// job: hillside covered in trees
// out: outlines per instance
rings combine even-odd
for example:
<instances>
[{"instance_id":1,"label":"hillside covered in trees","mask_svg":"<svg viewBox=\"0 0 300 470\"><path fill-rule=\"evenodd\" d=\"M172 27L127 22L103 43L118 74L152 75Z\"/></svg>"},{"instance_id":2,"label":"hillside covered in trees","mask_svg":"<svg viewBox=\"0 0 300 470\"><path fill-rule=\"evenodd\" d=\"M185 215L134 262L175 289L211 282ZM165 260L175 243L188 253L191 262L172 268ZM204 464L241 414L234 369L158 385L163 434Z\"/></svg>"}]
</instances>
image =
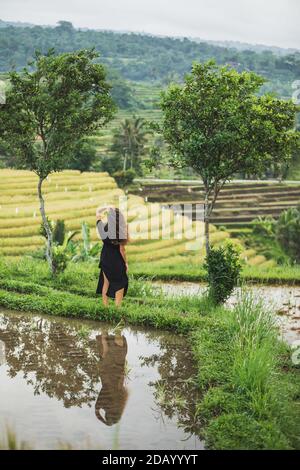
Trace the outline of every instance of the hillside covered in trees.
<instances>
[{"instance_id":1,"label":"hillside covered in trees","mask_svg":"<svg viewBox=\"0 0 300 470\"><path fill-rule=\"evenodd\" d=\"M156 37L151 35L132 33L118 33L110 31L84 30L75 29L71 23L62 20L56 27L46 26L11 25L1 21L0 34L0 72L5 72L13 67L20 69L32 58L35 50L45 53L52 47L58 53L93 47L101 54L100 61L118 72L123 78L133 81L154 82L167 83L172 80L181 81L185 73L189 72L193 61L204 62L211 58L215 59L218 64L230 64L239 71L250 70L264 76L268 81L263 87L262 92L273 91L284 97L290 97L292 93L291 83L300 77L300 53L277 54L269 50L258 52L251 50L238 50L237 48L223 47L207 42L198 42L185 38Z\"/></svg>"}]
</instances>

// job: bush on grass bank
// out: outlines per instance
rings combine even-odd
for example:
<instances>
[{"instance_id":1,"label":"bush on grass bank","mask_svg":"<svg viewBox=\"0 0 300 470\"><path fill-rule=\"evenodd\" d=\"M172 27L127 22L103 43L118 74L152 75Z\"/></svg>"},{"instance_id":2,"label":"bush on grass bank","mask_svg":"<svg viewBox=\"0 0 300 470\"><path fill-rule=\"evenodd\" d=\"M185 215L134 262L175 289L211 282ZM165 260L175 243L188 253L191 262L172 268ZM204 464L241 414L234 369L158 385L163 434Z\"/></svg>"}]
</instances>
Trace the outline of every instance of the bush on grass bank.
<instances>
[{"instance_id":1,"label":"bush on grass bank","mask_svg":"<svg viewBox=\"0 0 300 470\"><path fill-rule=\"evenodd\" d=\"M129 170L114 172L112 176L113 176L116 182L120 188L125 188L129 186L133 181L136 175L135 171L131 169L127 169Z\"/></svg>"},{"instance_id":2,"label":"bush on grass bank","mask_svg":"<svg viewBox=\"0 0 300 470\"><path fill-rule=\"evenodd\" d=\"M230 296L237 285L240 275L241 268L242 268L238 251L233 245L229 244L218 248L212 247L206 257L204 267L207 271L207 279L209 287L209 296L215 304L220 304L225 302Z\"/></svg>"}]
</instances>

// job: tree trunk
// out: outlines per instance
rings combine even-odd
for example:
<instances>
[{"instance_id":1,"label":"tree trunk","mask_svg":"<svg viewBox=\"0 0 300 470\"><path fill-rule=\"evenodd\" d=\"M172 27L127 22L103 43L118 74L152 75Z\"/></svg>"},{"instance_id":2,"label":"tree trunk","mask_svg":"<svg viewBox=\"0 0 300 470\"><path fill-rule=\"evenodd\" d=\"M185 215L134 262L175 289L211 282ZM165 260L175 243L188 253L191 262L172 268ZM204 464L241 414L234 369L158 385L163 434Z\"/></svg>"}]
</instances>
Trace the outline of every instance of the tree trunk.
<instances>
[{"instance_id":1,"label":"tree trunk","mask_svg":"<svg viewBox=\"0 0 300 470\"><path fill-rule=\"evenodd\" d=\"M127 153L125 153L124 157L123 168L124 173L126 171L127 161Z\"/></svg>"},{"instance_id":2,"label":"tree trunk","mask_svg":"<svg viewBox=\"0 0 300 470\"><path fill-rule=\"evenodd\" d=\"M44 180L44 178L39 177L38 188L38 195L40 203L40 211L47 238L46 249L46 258L48 262L51 271L54 275L55 269L52 254L52 234L51 229L48 222L45 211L45 206L44 199L42 193L42 184Z\"/></svg>"},{"instance_id":3,"label":"tree trunk","mask_svg":"<svg viewBox=\"0 0 300 470\"><path fill-rule=\"evenodd\" d=\"M205 234L205 245L206 255L207 257L210 251L210 241L209 224L210 220L209 203L209 197L208 190L205 190L205 195L204 210L204 214Z\"/></svg>"}]
</instances>

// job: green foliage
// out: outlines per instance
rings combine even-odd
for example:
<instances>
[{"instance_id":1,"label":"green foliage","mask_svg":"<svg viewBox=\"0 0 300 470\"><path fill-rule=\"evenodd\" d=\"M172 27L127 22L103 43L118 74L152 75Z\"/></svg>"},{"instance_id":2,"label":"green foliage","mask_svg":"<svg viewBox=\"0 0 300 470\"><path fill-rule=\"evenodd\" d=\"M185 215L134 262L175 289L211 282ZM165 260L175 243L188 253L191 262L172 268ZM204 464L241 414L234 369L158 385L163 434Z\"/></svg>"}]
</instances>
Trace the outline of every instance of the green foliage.
<instances>
[{"instance_id":1,"label":"green foliage","mask_svg":"<svg viewBox=\"0 0 300 470\"><path fill-rule=\"evenodd\" d=\"M130 185L133 181L136 175L134 170L133 169L129 169L125 171L120 171L113 173L112 177L113 176L117 183L120 188L125 188Z\"/></svg>"},{"instance_id":2,"label":"green foliage","mask_svg":"<svg viewBox=\"0 0 300 470\"><path fill-rule=\"evenodd\" d=\"M59 219L55 222L48 219L48 223L51 228L53 240L52 254L53 264L53 273L56 274L62 273L66 268L71 256L75 256L76 245L72 241L72 240L78 232L76 231L70 232L66 232L66 227L64 221ZM39 250L31 255L35 258L40 258L45 259L45 250L41 251ZM42 222L40 229L40 233L43 237L47 239L47 237L43 223Z\"/></svg>"},{"instance_id":3,"label":"green foliage","mask_svg":"<svg viewBox=\"0 0 300 470\"><path fill-rule=\"evenodd\" d=\"M279 168L288 161L299 141L299 133L293 129L298 107L291 101L281 100L270 95L258 96L259 91L264 82L263 78L251 72L238 73L235 69L217 66L213 60L204 64L194 63L191 74L186 75L184 85L172 84L163 92L160 105L163 113L162 123L154 123L153 126L164 138L169 147L170 163L180 167L190 167L203 179L204 191L204 213L206 245L206 251L209 252L209 219L220 191L227 182L236 174L261 175L271 166Z\"/></svg>"},{"instance_id":4,"label":"green foliage","mask_svg":"<svg viewBox=\"0 0 300 470\"><path fill-rule=\"evenodd\" d=\"M97 151L94 143L90 138L89 140L85 139L81 139L77 144L74 150L71 160L67 166L67 168L78 170L82 172L91 170L96 160L97 155Z\"/></svg>"},{"instance_id":5,"label":"green foliage","mask_svg":"<svg viewBox=\"0 0 300 470\"><path fill-rule=\"evenodd\" d=\"M299 384L299 377L293 369L289 356L289 348L278 341L274 316L260 301L256 301L251 294L243 293L233 311L218 310L211 312L215 323L209 323L195 333L193 343L199 367L198 382L204 395L197 407L198 419L202 421L205 427L204 436L208 447L216 449L278 449L299 448L299 415L295 405Z\"/></svg>"},{"instance_id":6,"label":"green foliage","mask_svg":"<svg viewBox=\"0 0 300 470\"><path fill-rule=\"evenodd\" d=\"M132 109L143 106L139 101L135 96L132 88L129 82L124 80L116 70L110 69L108 71L108 78L112 86L111 94L114 101L120 109Z\"/></svg>"},{"instance_id":7,"label":"green foliage","mask_svg":"<svg viewBox=\"0 0 300 470\"><path fill-rule=\"evenodd\" d=\"M300 207L298 208L290 208L286 211L282 212L277 222L276 229L276 236L278 241L282 247L295 263L300 263Z\"/></svg>"},{"instance_id":8,"label":"green foliage","mask_svg":"<svg viewBox=\"0 0 300 470\"><path fill-rule=\"evenodd\" d=\"M239 253L235 247L230 244L217 248L211 248L206 258L205 267L207 270L207 279L209 286L209 295L216 305L225 302L230 295L237 284L240 277L241 268L242 268L240 260Z\"/></svg>"},{"instance_id":9,"label":"green foliage","mask_svg":"<svg viewBox=\"0 0 300 470\"><path fill-rule=\"evenodd\" d=\"M271 165L281 165L284 161L288 161L299 137L297 133L293 131L297 106L291 101L284 101L268 95L257 96L258 91L264 82L263 78L249 72L240 73L227 67L219 67L211 61L205 64L194 64L191 74L187 75L184 85L172 85L162 94L161 107L164 114L162 124L156 126L169 145L174 164L178 162L191 167L201 176L205 185L212 189L223 184L237 172L259 175Z\"/></svg>"},{"instance_id":10,"label":"green foliage","mask_svg":"<svg viewBox=\"0 0 300 470\"><path fill-rule=\"evenodd\" d=\"M149 132L146 128L146 123L144 119L139 117L134 116L130 119L126 119L121 124L119 129L115 129L113 137L113 143L110 150L123 159L123 170L126 171L129 164L130 169L134 169L139 174L141 174L141 156L145 154L146 150L147 135Z\"/></svg>"},{"instance_id":11,"label":"green foliage","mask_svg":"<svg viewBox=\"0 0 300 470\"><path fill-rule=\"evenodd\" d=\"M52 252L53 258L54 274L58 274L64 272L67 267L67 265L70 260L75 255L76 249L76 245L71 241L78 232L74 231L73 232L63 233L64 236L61 244L58 241L54 243Z\"/></svg>"},{"instance_id":12,"label":"green foliage","mask_svg":"<svg viewBox=\"0 0 300 470\"><path fill-rule=\"evenodd\" d=\"M281 432L276 423L268 422L259 422L249 415L244 414L238 413L226 414L222 415L211 421L205 433L207 441L207 445L212 448L220 450L292 450L286 438Z\"/></svg>"},{"instance_id":13,"label":"green foliage","mask_svg":"<svg viewBox=\"0 0 300 470\"><path fill-rule=\"evenodd\" d=\"M155 302L145 303L141 309L140 299L132 299L132 302L124 303L124 307L116 308L112 304L108 309L102 306L98 298L68 292L68 286L65 286L66 290L59 289L61 278L65 277L65 273L58 275L60 276L47 278L56 288L47 287L38 283L30 282L22 280L4 279L0 275L0 305L19 310L32 311L70 317L84 318L112 322L116 324L123 318L129 324L136 324L147 325L158 328L168 328L182 333L186 333L201 323L201 319L199 315L199 299L197 302L197 308L194 307L188 315L182 317L182 310L176 307L179 301L161 304ZM69 272L67 267L66 274L70 277L76 265L70 266ZM83 268L81 264L80 272L85 275L87 266L86 263ZM97 281L96 276L93 281L94 285L93 293L95 293L95 286ZM81 279L85 279L84 275Z\"/></svg>"},{"instance_id":14,"label":"green foliage","mask_svg":"<svg viewBox=\"0 0 300 470\"><path fill-rule=\"evenodd\" d=\"M92 133L98 128L104 125L112 118L115 109L110 94L110 87L106 80L104 66L92 62L99 55L91 50L83 50L72 53L57 55L51 50L44 56L37 53L30 69L25 67L20 73L14 72L9 72L10 87L6 95L6 104L0 107L0 131L2 139L9 145L10 152L17 156L21 165L35 172L43 179L51 172L62 170L71 159L81 138Z\"/></svg>"},{"instance_id":15,"label":"green foliage","mask_svg":"<svg viewBox=\"0 0 300 470\"><path fill-rule=\"evenodd\" d=\"M173 265L168 264L166 260L164 265L157 266L156 264L147 262L141 262L137 260L136 262L130 262L130 272L136 277L146 277L167 281L188 281L192 282L207 281L207 272L204 270L203 265L191 265L183 262L179 264ZM280 284L300 285L300 265L299 265L287 266L289 265L281 266L263 267L259 265L255 266L244 265L241 274L241 279L244 281L257 282L263 284L281 285Z\"/></svg>"},{"instance_id":16,"label":"green foliage","mask_svg":"<svg viewBox=\"0 0 300 470\"><path fill-rule=\"evenodd\" d=\"M80 252L73 256L72 261L76 263L85 261L90 262L96 261L98 258L101 250L101 246L99 242L94 244L91 242L90 231L89 225L84 221L82 224L82 242L78 243L77 250Z\"/></svg>"},{"instance_id":17,"label":"green foliage","mask_svg":"<svg viewBox=\"0 0 300 470\"><path fill-rule=\"evenodd\" d=\"M51 270L54 274L57 270L53 256L59 257L58 266L64 266L63 255L59 253L53 254L53 247L52 232L46 218L42 187L43 182L50 173L64 169L71 160L80 142L85 136L93 134L95 130L103 126L113 117L115 109L110 93L110 87L106 80L105 70L103 66L93 62L99 55L93 50L86 50L56 55L52 49L44 56L37 52L30 68L24 68L21 73L13 72L9 73L10 86L6 94L6 103L0 107L0 131L1 139L7 144L10 154L15 154L21 166L35 172L39 176L38 185L38 192L40 203L40 209L47 239L46 256ZM74 32L67 23L68 31ZM65 30L65 22L62 29Z\"/></svg>"},{"instance_id":18,"label":"green foliage","mask_svg":"<svg viewBox=\"0 0 300 470\"><path fill-rule=\"evenodd\" d=\"M9 308L69 317L108 321L113 324L125 321L125 324L146 325L187 334L192 331L191 341L198 367L197 384L200 390L196 419L200 424L208 447L216 449L284 449L299 447L299 412L296 401L299 396L299 379L291 365L289 348L279 342L272 313L250 296L242 296L234 310L217 307L208 308L207 297L190 299L158 297L144 289L144 281L135 281L131 296L127 296L121 308L104 308L95 296L98 269L90 263L69 265L64 273L52 278L44 262L22 259L17 262L8 262L0 259L0 305ZM84 338L88 336L88 330L82 329L77 333ZM179 396L175 400L184 406L184 400ZM161 388L161 394L166 395Z\"/></svg>"},{"instance_id":19,"label":"green foliage","mask_svg":"<svg viewBox=\"0 0 300 470\"><path fill-rule=\"evenodd\" d=\"M53 258L54 274L58 274L63 272L66 269L68 261L68 256L66 250L64 249L62 245L54 245L53 248L52 252Z\"/></svg>"},{"instance_id":20,"label":"green foliage","mask_svg":"<svg viewBox=\"0 0 300 470\"><path fill-rule=\"evenodd\" d=\"M47 235L43 221L40 226L39 233L40 235L46 239L47 239ZM49 217L46 217L47 221L48 224L52 232L54 231L55 225L54 221L50 220Z\"/></svg>"},{"instance_id":21,"label":"green foliage","mask_svg":"<svg viewBox=\"0 0 300 470\"><path fill-rule=\"evenodd\" d=\"M28 450L30 449L29 445L25 442L23 441L19 441L15 432L11 427L7 426L6 427L3 441L1 438L0 443L0 450Z\"/></svg>"},{"instance_id":22,"label":"green foliage","mask_svg":"<svg viewBox=\"0 0 300 470\"><path fill-rule=\"evenodd\" d=\"M121 157L117 154L115 154L111 156L105 155L106 156L101 156L100 165L100 170L106 172L107 172L111 175L122 170L123 166L123 162Z\"/></svg>"},{"instance_id":23,"label":"green foliage","mask_svg":"<svg viewBox=\"0 0 300 470\"><path fill-rule=\"evenodd\" d=\"M229 63L239 71L244 70L250 70L264 75L268 81L264 86L264 91L274 91L285 97L290 96L291 92L290 84L300 76L300 53L288 53L266 50L257 47L253 50L237 50L236 44L231 45L225 44L221 46L202 41L198 42L186 38L182 39L157 37L148 35L128 33L114 33L109 31L79 30L61 21L57 27L21 26L16 27L3 25L0 29L0 40L2 53L0 59L0 70L7 71L13 64L18 69L22 68L33 55L36 49L40 49L44 53L54 45L60 53L73 51L78 48L89 48L94 47L101 55L101 60L111 68L123 77L135 81L159 81L163 83L181 80L185 74L190 71L190 64L195 60L204 62L214 57L219 64Z\"/></svg>"},{"instance_id":24,"label":"green foliage","mask_svg":"<svg viewBox=\"0 0 300 470\"><path fill-rule=\"evenodd\" d=\"M254 221L254 227L252 232L250 229L250 233L246 233L243 237L244 242L247 247L255 249L258 255L262 255L276 265L276 264L285 266L287 270L291 263L291 259L286 252L281 246L275 236L277 221L274 220L274 225L272 219L268 217L259 218ZM274 266L274 270L278 269Z\"/></svg>"},{"instance_id":25,"label":"green foliage","mask_svg":"<svg viewBox=\"0 0 300 470\"><path fill-rule=\"evenodd\" d=\"M65 221L58 219L55 223L54 229L53 232L53 242L57 244L58 245L63 245L66 233Z\"/></svg>"},{"instance_id":26,"label":"green foliage","mask_svg":"<svg viewBox=\"0 0 300 470\"><path fill-rule=\"evenodd\" d=\"M253 229L253 233L256 235L260 235L269 237L273 239L274 239L275 235L275 226L276 222L274 218L270 216L268 216L262 217L260 216L254 220L252 225Z\"/></svg>"}]
</instances>

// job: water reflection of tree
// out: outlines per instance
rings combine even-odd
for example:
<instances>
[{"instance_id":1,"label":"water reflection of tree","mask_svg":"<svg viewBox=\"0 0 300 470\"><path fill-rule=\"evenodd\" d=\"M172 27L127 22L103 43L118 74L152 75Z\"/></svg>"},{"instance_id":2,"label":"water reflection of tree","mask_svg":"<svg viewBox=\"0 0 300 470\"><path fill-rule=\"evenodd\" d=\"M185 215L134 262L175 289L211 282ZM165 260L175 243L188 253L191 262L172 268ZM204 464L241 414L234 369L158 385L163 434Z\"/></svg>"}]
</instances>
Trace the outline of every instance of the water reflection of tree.
<instances>
[{"instance_id":1,"label":"water reflection of tree","mask_svg":"<svg viewBox=\"0 0 300 470\"><path fill-rule=\"evenodd\" d=\"M143 366L147 366L156 367L161 378L149 384L155 389L154 395L158 406L168 418L176 418L178 422L178 426L182 427L186 433L200 435L199 424L196 417L196 406L198 393L195 382L197 371L193 358L190 345L186 336L180 336L160 334L156 332L148 332L147 337L150 342L159 341L159 348L160 352L147 357L143 356L140 358Z\"/></svg>"},{"instance_id":2,"label":"water reflection of tree","mask_svg":"<svg viewBox=\"0 0 300 470\"><path fill-rule=\"evenodd\" d=\"M97 348L96 341L88 338L83 338L78 335L78 326L68 324L53 320L50 321L36 317L30 318L18 315L14 316L2 314L0 320L0 339L5 343L6 353L6 360L9 376L14 377L21 372L27 383L33 386L35 394L45 393L49 396L63 401L65 407L78 406L85 404L91 405L97 397L99 390L99 354Z\"/></svg>"},{"instance_id":3,"label":"water reflection of tree","mask_svg":"<svg viewBox=\"0 0 300 470\"><path fill-rule=\"evenodd\" d=\"M101 372L99 348L96 338L92 339L92 335L81 335L82 323L71 322L53 318L49 320L44 317L2 313L0 317L0 339L5 345L5 359L9 376L13 378L18 374L22 374L27 383L33 387L35 394L46 393L49 397L61 400L66 407L87 405L105 408L111 414L113 423L117 421L116 417L121 416L127 397L118 400L118 410L113 400L115 396L115 381L108 393L100 380L100 374L103 382L106 375L110 377L111 360L108 367L104 360L102 366L105 370ZM189 345L184 337L166 334L154 331L144 333L149 342L157 345L158 353L145 357L141 357L141 365L156 367L160 376L158 380L150 384L154 387L158 405L158 409L170 418L177 417L178 423L187 433L198 434L195 416L197 393L191 379L196 374ZM127 350L124 346L124 353L121 360L117 354L117 361L120 371L118 382L123 383L124 375L124 363ZM163 400L159 399L160 390L163 389ZM115 367L116 358L114 354L112 358ZM123 396L123 385L119 388ZM135 330L131 329L131 334L135 335ZM113 407L112 412L108 407Z\"/></svg>"}]
</instances>

